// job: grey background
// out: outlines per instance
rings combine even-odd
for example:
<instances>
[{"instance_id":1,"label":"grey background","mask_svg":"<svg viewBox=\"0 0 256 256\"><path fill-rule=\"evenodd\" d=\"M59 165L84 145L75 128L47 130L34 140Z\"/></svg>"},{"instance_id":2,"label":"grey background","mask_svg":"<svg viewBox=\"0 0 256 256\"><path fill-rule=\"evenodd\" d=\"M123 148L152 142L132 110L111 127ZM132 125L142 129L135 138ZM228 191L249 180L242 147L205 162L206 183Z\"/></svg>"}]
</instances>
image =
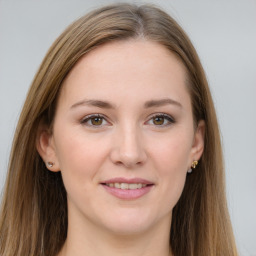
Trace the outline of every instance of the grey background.
<instances>
[{"instance_id":1,"label":"grey background","mask_svg":"<svg viewBox=\"0 0 256 256\"><path fill-rule=\"evenodd\" d=\"M240 254L244 256L256 256L256 166L255 162L256 156L256 63L256 0L173 0L163 1L149 1L165 9L179 22L189 35L197 50L204 66L210 84L218 115L222 134L227 176L227 193L231 217ZM0 139L0 190L2 189L4 182L12 140L16 123L29 86L46 52L54 40L70 22L94 8L115 1L55 0L0 0Z\"/></svg>"}]
</instances>

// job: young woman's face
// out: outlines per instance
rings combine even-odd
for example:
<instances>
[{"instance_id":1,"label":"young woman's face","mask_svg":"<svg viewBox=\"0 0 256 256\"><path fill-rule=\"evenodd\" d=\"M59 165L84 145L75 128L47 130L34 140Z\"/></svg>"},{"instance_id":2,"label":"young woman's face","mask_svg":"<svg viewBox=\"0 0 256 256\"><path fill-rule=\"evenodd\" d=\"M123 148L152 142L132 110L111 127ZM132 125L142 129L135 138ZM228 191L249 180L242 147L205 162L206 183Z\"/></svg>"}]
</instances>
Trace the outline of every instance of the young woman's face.
<instances>
[{"instance_id":1,"label":"young woman's face","mask_svg":"<svg viewBox=\"0 0 256 256\"><path fill-rule=\"evenodd\" d=\"M44 158L55 163L51 170L56 171L60 170L67 193L68 203L69 224L75 225L78 229L91 226L105 230L122 234L138 233L161 226L170 227L172 211L182 192L187 174L193 160L198 160L202 154L203 146L203 124L194 129L190 96L186 87L186 78L185 69L175 56L162 46L152 42L130 40L132 41L109 43L92 51L80 60L65 79L58 103L53 128L53 133L47 139L43 138L41 143L46 143Z\"/></svg>"}]
</instances>

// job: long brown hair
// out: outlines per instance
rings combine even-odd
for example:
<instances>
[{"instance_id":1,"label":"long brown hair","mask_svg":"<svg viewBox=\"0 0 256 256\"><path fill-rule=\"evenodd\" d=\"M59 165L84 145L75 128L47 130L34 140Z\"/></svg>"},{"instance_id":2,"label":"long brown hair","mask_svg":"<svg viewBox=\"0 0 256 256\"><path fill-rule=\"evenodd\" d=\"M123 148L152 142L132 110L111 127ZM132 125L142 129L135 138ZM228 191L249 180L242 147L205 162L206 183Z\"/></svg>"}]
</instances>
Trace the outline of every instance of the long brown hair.
<instances>
[{"instance_id":1,"label":"long brown hair","mask_svg":"<svg viewBox=\"0 0 256 256\"><path fill-rule=\"evenodd\" d=\"M135 38L157 42L167 48L181 60L187 71L187 85L191 98L195 125L201 120L205 120L205 149L197 169L192 174L188 175L182 196L173 210L172 224L170 232L170 245L175 256L214 256L218 255L237 256L225 195L224 172L220 136L214 107L210 92L204 72L197 54L189 39L183 30L171 17L161 10L150 5L115 4L98 9L79 19L72 24L62 33L49 50L38 71L30 88L17 126L10 159L8 174L2 201L0 223L0 255L9 256L54 256L59 252L65 241L67 233L67 206L66 193L62 180L60 172L54 173L47 170L36 149L36 142L39 128L41 124L51 126L53 121L57 99L64 79L78 60L88 52L103 44L113 41Z\"/></svg>"}]
</instances>

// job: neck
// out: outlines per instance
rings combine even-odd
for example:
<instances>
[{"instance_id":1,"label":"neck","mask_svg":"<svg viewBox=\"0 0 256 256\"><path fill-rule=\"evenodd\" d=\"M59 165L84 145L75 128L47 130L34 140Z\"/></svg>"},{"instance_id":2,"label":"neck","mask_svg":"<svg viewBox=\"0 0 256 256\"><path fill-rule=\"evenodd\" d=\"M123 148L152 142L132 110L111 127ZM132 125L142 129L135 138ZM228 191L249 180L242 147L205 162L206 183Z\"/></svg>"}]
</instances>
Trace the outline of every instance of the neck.
<instances>
[{"instance_id":1,"label":"neck","mask_svg":"<svg viewBox=\"0 0 256 256\"><path fill-rule=\"evenodd\" d=\"M86 223L85 225L81 225L81 223L71 223L69 222L67 239L61 251L57 256L83 256L85 255L96 256L100 255L105 256L109 255L114 256L153 256L157 255L166 256L172 256L169 243L170 227L169 217L147 230L134 234L120 234L112 233L106 230L101 229L91 223Z\"/></svg>"}]
</instances>

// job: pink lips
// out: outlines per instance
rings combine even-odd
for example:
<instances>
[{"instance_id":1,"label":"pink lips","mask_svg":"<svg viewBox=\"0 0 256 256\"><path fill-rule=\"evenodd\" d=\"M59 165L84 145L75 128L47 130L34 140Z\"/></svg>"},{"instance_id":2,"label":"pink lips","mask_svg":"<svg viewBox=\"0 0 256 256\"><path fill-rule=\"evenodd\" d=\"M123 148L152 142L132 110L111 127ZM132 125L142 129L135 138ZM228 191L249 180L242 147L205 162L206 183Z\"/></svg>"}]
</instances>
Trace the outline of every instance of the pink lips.
<instances>
[{"instance_id":1,"label":"pink lips","mask_svg":"<svg viewBox=\"0 0 256 256\"><path fill-rule=\"evenodd\" d=\"M139 178L134 178L130 179L119 177L116 178L107 180L100 183L105 189L107 192L120 199L133 200L141 197L148 193L152 188L154 184L151 182L147 180ZM119 183L119 184L123 183L132 184L143 184L143 187L135 189L124 189L113 187L108 186L107 184L113 184L115 183Z\"/></svg>"}]
</instances>

